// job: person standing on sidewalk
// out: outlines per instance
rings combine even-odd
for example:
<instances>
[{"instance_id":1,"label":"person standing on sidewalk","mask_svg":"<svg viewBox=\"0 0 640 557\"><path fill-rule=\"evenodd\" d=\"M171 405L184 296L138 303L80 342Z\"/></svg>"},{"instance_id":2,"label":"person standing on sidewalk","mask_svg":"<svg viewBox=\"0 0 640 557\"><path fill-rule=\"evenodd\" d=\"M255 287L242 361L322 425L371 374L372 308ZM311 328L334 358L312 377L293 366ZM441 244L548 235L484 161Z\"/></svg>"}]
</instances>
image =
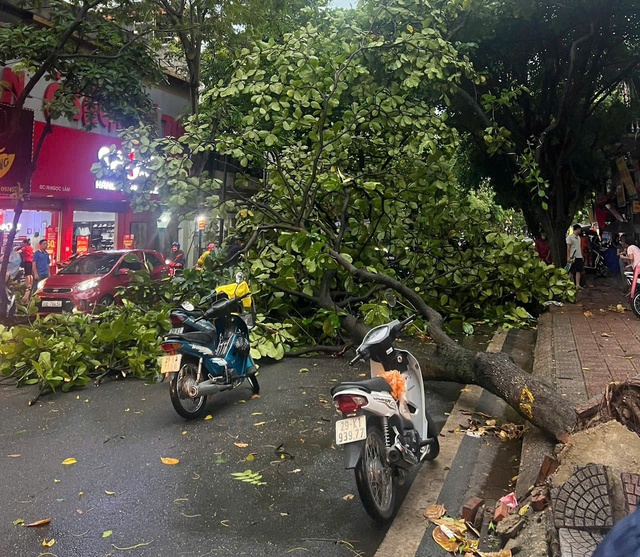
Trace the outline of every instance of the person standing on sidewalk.
<instances>
[{"instance_id":1,"label":"person standing on sidewalk","mask_svg":"<svg viewBox=\"0 0 640 557\"><path fill-rule=\"evenodd\" d=\"M19 252L22 258L22 265L25 277L25 292L22 299L23 303L27 303L30 298L33 285L33 257L34 253L28 238L22 240L21 246L15 249L15 251Z\"/></svg>"},{"instance_id":2,"label":"person standing on sidewalk","mask_svg":"<svg viewBox=\"0 0 640 557\"><path fill-rule=\"evenodd\" d=\"M636 284L638 277L640 274L640 248L638 247L633 239L629 238L626 235L621 238L621 244L626 254L621 255L621 259L626 262L628 262L625 268L630 268L634 271L633 280L631 285L630 300L632 300L635 294Z\"/></svg>"},{"instance_id":3,"label":"person standing on sidewalk","mask_svg":"<svg viewBox=\"0 0 640 557\"><path fill-rule=\"evenodd\" d=\"M46 239L41 239L38 245L38 249L34 254L33 258L34 266L34 291L37 290L38 282L49 277L50 259L49 253L47 252L48 242Z\"/></svg>"},{"instance_id":4,"label":"person standing on sidewalk","mask_svg":"<svg viewBox=\"0 0 640 557\"><path fill-rule=\"evenodd\" d=\"M578 290L580 289L580 278L584 268L584 261L581 246L581 241L580 237L582 230L581 224L575 224L572 229L572 234L569 234L566 239L567 249L567 262L570 266L568 271Z\"/></svg>"}]
</instances>

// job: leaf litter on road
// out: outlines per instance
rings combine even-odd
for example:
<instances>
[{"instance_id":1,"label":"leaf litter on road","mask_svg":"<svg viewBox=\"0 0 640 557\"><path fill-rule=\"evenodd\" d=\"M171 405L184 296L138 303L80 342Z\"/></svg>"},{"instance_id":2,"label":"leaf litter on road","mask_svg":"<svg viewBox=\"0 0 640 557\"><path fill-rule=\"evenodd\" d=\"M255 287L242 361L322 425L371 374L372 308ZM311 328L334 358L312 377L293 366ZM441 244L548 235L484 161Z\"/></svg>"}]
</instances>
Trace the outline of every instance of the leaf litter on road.
<instances>
[{"instance_id":1,"label":"leaf litter on road","mask_svg":"<svg viewBox=\"0 0 640 557\"><path fill-rule=\"evenodd\" d=\"M179 460L175 458L165 457L161 457L161 462L166 465L177 465L179 462Z\"/></svg>"}]
</instances>

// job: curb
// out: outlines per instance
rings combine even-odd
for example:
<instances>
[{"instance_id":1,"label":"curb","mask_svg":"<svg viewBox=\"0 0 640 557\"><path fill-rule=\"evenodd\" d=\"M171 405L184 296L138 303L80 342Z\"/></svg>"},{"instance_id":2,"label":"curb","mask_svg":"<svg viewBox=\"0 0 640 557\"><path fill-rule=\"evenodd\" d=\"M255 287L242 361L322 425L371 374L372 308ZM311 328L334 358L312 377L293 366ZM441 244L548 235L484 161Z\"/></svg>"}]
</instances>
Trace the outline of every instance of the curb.
<instances>
[{"instance_id":1,"label":"curb","mask_svg":"<svg viewBox=\"0 0 640 557\"><path fill-rule=\"evenodd\" d=\"M522 499L530 488L534 484L545 456L552 455L556 443L551 438L536 427L527 422L525 427L520 458L520 467L515 490L518 499ZM536 343L534 350L532 375L544 380L555 386L554 368L553 319L551 312L544 312L538 320Z\"/></svg>"}]
</instances>

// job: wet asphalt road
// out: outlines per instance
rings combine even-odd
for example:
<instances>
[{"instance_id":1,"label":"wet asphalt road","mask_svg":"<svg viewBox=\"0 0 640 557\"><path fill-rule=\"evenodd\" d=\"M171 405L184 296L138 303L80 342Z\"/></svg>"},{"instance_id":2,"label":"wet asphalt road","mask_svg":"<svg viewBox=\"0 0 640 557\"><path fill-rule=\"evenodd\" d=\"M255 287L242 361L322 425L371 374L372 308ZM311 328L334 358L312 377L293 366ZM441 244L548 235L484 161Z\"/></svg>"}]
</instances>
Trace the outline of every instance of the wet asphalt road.
<instances>
[{"instance_id":1,"label":"wet asphalt road","mask_svg":"<svg viewBox=\"0 0 640 557\"><path fill-rule=\"evenodd\" d=\"M43 555L62 557L103 557L109 555L144 557L226 555L278 556L283 555L338 556L373 555L385 532L368 518L358 498L353 472L343 468L341 454L333 446L333 420L337 417L330 402L329 389L336 381L352 380L368 370L363 365L349 369L344 360L326 359L294 359L260 368L261 397L252 400L249 385L210 398L207 410L213 419L188 422L177 416L170 403L167 384L148 384L137 380L110 381L68 394L49 395L32 407L26 405L34 390L0 386L0 463L0 557L27 557ZM437 383L427 385L428 405L439 430L459 393L460 385ZM266 485L256 486L234 480L231 473L249 470L260 472ZM20 518L26 523L50 517L49 526L28 529L12 523ZM161 456L180 460L172 466L161 463ZM77 464L64 466L62 460L75 457ZM43 547L43 540L56 539L53 547Z\"/></svg>"}]
</instances>

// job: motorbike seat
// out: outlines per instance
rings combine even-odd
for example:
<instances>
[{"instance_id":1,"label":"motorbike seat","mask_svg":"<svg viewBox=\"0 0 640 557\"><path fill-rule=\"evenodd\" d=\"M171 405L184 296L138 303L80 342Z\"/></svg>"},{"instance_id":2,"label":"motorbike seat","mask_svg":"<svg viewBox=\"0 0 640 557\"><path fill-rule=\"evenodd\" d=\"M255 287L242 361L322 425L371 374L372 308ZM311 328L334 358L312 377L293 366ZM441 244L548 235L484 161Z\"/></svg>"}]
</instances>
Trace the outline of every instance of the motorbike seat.
<instances>
[{"instance_id":1,"label":"motorbike seat","mask_svg":"<svg viewBox=\"0 0 640 557\"><path fill-rule=\"evenodd\" d=\"M349 389L356 388L361 389L368 393L375 391L384 391L390 393L392 392L392 387L386 380L380 377L374 377L376 378L365 379L360 381L346 382L341 383L333 387L331 390L332 395Z\"/></svg>"},{"instance_id":2,"label":"motorbike seat","mask_svg":"<svg viewBox=\"0 0 640 557\"><path fill-rule=\"evenodd\" d=\"M171 311L171 313L181 313L191 317L199 317L203 316L204 312L204 311L199 309L195 309L190 311L183 308L176 308Z\"/></svg>"},{"instance_id":3,"label":"motorbike seat","mask_svg":"<svg viewBox=\"0 0 640 557\"><path fill-rule=\"evenodd\" d=\"M165 336L165 340L177 339L178 340L183 340L190 343L208 345L217 343L217 335L216 331L194 331L190 332L175 334L169 334Z\"/></svg>"}]
</instances>

